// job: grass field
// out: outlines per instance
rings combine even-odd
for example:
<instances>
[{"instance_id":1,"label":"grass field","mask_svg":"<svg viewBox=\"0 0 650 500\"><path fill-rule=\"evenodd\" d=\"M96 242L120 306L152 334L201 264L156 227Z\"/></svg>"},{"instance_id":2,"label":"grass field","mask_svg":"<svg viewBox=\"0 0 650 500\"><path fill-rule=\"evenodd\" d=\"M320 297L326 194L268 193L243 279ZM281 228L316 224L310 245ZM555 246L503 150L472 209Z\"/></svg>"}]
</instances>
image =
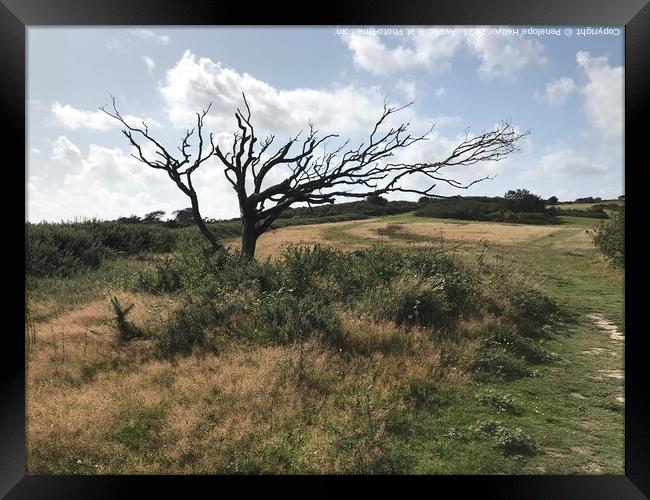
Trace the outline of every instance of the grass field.
<instances>
[{"instance_id":1,"label":"grass field","mask_svg":"<svg viewBox=\"0 0 650 500\"><path fill-rule=\"evenodd\" d=\"M561 318L541 342L553 362L532 364L530 376L504 381L475 379L466 364L478 347L472 333L483 326L466 321L455 337L434 337L421 327L406 331L389 322L371 322L349 313L341 317L347 348L336 351L313 340L281 346L266 346L240 340L224 343L218 356L201 353L169 360L155 356L149 339L122 344L116 341L108 295L115 294L123 304L135 303L131 320L146 331L155 331L180 302L175 294L152 295L130 291L140 269L153 266L159 257L115 259L76 279L40 279L30 291L27 332L27 467L29 474L164 473L308 473L403 472L407 473L620 474L624 473L624 319L623 272L612 268L596 253L587 231L600 221L582 217L562 217L562 225L539 226L428 219L403 214L359 221L282 228L263 235L258 244L259 257L278 257L282 245L320 243L351 251L376 243L400 246L431 245L470 261L477 258L519 272L535 282L561 306Z\"/></svg>"}]
</instances>

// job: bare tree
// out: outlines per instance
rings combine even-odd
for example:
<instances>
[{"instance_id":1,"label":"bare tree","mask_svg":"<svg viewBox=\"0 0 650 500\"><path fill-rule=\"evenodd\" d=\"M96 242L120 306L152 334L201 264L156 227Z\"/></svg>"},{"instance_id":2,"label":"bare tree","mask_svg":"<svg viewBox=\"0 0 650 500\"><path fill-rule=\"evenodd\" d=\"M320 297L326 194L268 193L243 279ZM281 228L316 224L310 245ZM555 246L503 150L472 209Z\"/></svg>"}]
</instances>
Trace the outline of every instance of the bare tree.
<instances>
[{"instance_id":1,"label":"bare tree","mask_svg":"<svg viewBox=\"0 0 650 500\"><path fill-rule=\"evenodd\" d=\"M173 158L149 133L147 127L137 128L127 124L115 107L114 98L112 112L99 108L125 125L123 132L138 152L136 158L153 168L163 169L183 192L190 197L195 221L215 249L221 246L217 238L206 226L199 213L197 197L191 182L191 174L206 160L215 155L223 167L226 178L237 193L242 225L241 249L244 255L254 256L257 239L268 230L284 210L296 203L315 205L334 203L336 197L362 198L396 192L415 193L429 197L438 183L444 183L463 190L489 177L484 177L465 183L444 176L443 169L450 167L468 167L484 161L499 161L515 150L517 141L527 134L517 132L509 122L504 122L491 131L471 137L467 129L464 140L445 158L436 162L426 161L413 163L389 162L395 153L421 141L427 140L432 128L423 135L410 135L408 122L395 127L388 126L387 118L409 106L392 107L386 103L367 140L356 147L349 147L349 139L331 150L327 149L327 141L339 137L334 134L320 136L310 122L308 133L301 139L302 131L272 153L268 152L275 140L274 135L264 138L256 148L258 139L251 121L251 110L243 94L246 113L237 108L235 114L238 130L234 135L232 148L226 152L214 145L211 134L209 153L203 154L202 122L210 107L196 116L199 145L196 158L192 162L187 151L193 130L187 132L179 149L183 159ZM141 147L133 137L135 132L155 146L155 153L161 159L151 160L144 158ZM423 175L428 180L426 188L405 188L403 182L406 178L415 174ZM280 182L269 185L265 181L269 173L280 168L286 177Z\"/></svg>"},{"instance_id":2,"label":"bare tree","mask_svg":"<svg viewBox=\"0 0 650 500\"><path fill-rule=\"evenodd\" d=\"M147 125L142 121L142 128L132 126L127 123L117 109L114 96L112 98L112 111L108 111L104 106L98 108L108 115L120 121L125 128L122 131L136 150L138 155L131 154L131 156L152 168L165 171L178 188L190 198L193 219L204 236L210 243L214 251L224 247L217 236L209 229L200 213L198 197L192 182L192 174L198 167L214 155L215 147L213 140L213 134L209 134L209 146L207 154L204 150L203 121L209 110L210 106L201 113L197 113L197 126L198 146L195 158L191 160L192 154L188 152L190 137L194 134L195 129L187 131L178 149L181 155L180 159L172 155L155 139L150 134ZM156 159L146 158L143 153L142 146L134 137L139 137L153 146Z\"/></svg>"}]
</instances>

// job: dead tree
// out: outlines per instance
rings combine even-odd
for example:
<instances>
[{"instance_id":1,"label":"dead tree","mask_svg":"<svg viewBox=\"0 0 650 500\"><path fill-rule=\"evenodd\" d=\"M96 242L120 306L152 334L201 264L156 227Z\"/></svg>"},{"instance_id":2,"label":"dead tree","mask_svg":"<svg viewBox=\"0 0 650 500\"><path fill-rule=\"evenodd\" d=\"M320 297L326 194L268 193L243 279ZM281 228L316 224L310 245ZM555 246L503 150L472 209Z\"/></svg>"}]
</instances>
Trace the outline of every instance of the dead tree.
<instances>
[{"instance_id":1,"label":"dead tree","mask_svg":"<svg viewBox=\"0 0 650 500\"><path fill-rule=\"evenodd\" d=\"M113 105L113 113L101 109L122 122L126 128L123 132L138 152L138 159L151 167L165 170L178 186L192 201L196 223L216 249L219 245L215 235L208 230L198 212L198 201L191 183L191 173L214 154L224 168L225 176L237 194L242 226L241 249L243 255L254 257L257 239L268 230L285 209L296 203L306 203L310 205L332 204L337 197L359 198L396 192L413 193L430 196L438 183L445 183L455 188L464 189L490 177L484 177L465 183L444 176L444 169L450 167L468 167L486 161L498 161L515 151L517 141L528 133L518 133L511 124L506 122L483 134L472 136L466 131L465 138L442 160L411 163L389 162L395 153L427 138L432 129L422 135L410 135L408 122L392 128L387 125L388 117L410 105L395 108L384 104L383 112L375 124L367 140L356 147L349 147L349 139L334 149L328 150L326 142L339 136L334 134L320 136L310 123L308 133L301 139L301 132L270 154L276 136L272 135L259 142L251 120L251 110L243 94L246 113L237 108L235 114L238 130L234 135L232 148L226 152L213 144L211 134L209 154L202 156L202 125L209 108L197 115L199 150L197 158L192 162L186 151L192 131L187 132L180 148L184 158L180 161L172 157L150 136L146 127L140 129L128 126ZM162 159L153 161L144 158L140 147L133 137L135 131L157 147L156 154ZM426 188L405 188L402 181L415 173L427 178ZM283 168L284 180L269 186L265 181L269 173Z\"/></svg>"},{"instance_id":2,"label":"dead tree","mask_svg":"<svg viewBox=\"0 0 650 500\"><path fill-rule=\"evenodd\" d=\"M170 178L185 195L189 196L194 221L203 235L210 242L213 252L224 247L217 236L209 229L200 213L198 197L192 182L192 174L198 167L214 155L215 149L212 132L209 136L209 146L207 154L204 150L203 121L209 110L210 106L201 113L197 113L197 125L196 130L198 139L198 146L196 154L192 161L192 154L187 151L190 146L189 141L196 129L186 131L182 144L178 147L181 157L172 156L160 143L150 135L147 125L143 122L141 128L128 125L117 109L114 96L112 102L112 111L108 111L103 105L99 109L121 122L124 127L123 132L137 152L131 156L152 168L165 171ZM146 158L143 153L142 145L135 139L134 134L152 145L157 159Z\"/></svg>"}]
</instances>

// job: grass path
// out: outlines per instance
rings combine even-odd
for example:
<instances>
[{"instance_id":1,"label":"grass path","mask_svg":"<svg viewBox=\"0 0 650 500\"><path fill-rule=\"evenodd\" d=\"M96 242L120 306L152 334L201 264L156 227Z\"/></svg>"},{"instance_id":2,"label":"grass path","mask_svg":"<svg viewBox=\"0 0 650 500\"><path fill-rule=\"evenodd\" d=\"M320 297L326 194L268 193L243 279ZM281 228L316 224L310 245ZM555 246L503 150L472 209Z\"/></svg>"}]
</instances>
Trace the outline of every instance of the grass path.
<instances>
[{"instance_id":1,"label":"grass path","mask_svg":"<svg viewBox=\"0 0 650 500\"><path fill-rule=\"evenodd\" d=\"M598 258L586 230L597 225L598 220L576 217L562 217L564 223L551 233L513 245L492 246L490 252L509 265L538 282L562 307L568 319L564 328L545 347L559 356L559 361L552 365L538 367L538 377L521 379L510 383L482 384L466 389L468 397L460 398L443 412L421 420L422 434L426 436L425 429L456 438L449 439L438 436L421 442L419 464L415 470L426 473L452 473L473 470L484 472L567 474L575 473L620 474L624 473L624 343L622 334L617 335L612 328L624 331L623 273L612 268ZM528 410L518 416L503 415L493 416L506 426L522 428L536 440L540 447L539 453L528 460L501 458L496 465L489 451L482 447L468 447L464 441L462 429L486 418L486 409L477 404L471 393L479 394L487 388L505 391ZM341 241L359 240L350 230L357 224L347 224L329 230L326 236ZM381 218L387 222L423 222L409 213Z\"/></svg>"}]
</instances>

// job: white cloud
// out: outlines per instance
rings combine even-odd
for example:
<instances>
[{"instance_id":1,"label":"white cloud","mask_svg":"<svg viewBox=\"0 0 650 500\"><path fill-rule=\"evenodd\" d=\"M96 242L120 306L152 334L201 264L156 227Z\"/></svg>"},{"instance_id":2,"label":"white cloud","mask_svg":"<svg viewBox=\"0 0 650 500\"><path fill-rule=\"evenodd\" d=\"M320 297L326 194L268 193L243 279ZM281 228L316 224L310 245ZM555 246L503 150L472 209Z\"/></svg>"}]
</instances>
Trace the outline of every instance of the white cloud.
<instances>
[{"instance_id":1,"label":"white cloud","mask_svg":"<svg viewBox=\"0 0 650 500\"><path fill-rule=\"evenodd\" d=\"M149 168L118 148L111 148L90 144L87 155L83 156L78 146L62 135L52 143L52 157L54 170L63 174L62 181L54 182L31 175L28 182L28 217L30 221L51 220L70 220L76 217L99 217L105 219L113 219L123 215L136 214L141 215L160 208L170 210L181 208L188 205L186 197L172 185L165 173Z\"/></svg>"},{"instance_id":2,"label":"white cloud","mask_svg":"<svg viewBox=\"0 0 650 500\"><path fill-rule=\"evenodd\" d=\"M445 35L418 36L413 38L409 48L402 45L388 49L377 34L369 35L361 35L357 34L343 35L342 39L348 48L353 52L354 62L358 67L376 74L389 74L410 69L414 67L424 67L434 71L441 71L448 70L450 66L448 60L460 45L462 38L459 30L453 34Z\"/></svg>"},{"instance_id":3,"label":"white cloud","mask_svg":"<svg viewBox=\"0 0 650 500\"><path fill-rule=\"evenodd\" d=\"M580 91L584 98L584 108L591 126L606 138L621 138L623 133L623 119L624 99L623 82L623 66L614 67L610 66L607 57L594 57L588 52L581 51L576 54L576 61L585 74L588 80L586 84Z\"/></svg>"},{"instance_id":4,"label":"white cloud","mask_svg":"<svg viewBox=\"0 0 650 500\"><path fill-rule=\"evenodd\" d=\"M72 142L64 136L59 136L56 140L52 141L52 149L50 157L52 160L77 161L81 158L81 152L77 145Z\"/></svg>"},{"instance_id":5,"label":"white cloud","mask_svg":"<svg viewBox=\"0 0 650 500\"><path fill-rule=\"evenodd\" d=\"M102 131L121 125L118 121L100 110L92 111L77 109L68 104L62 106L59 102L55 102L52 106L51 110L56 122L68 130L87 129ZM134 126L140 126L143 121L151 128L159 128L161 124L151 118L146 118L130 115L125 115L124 118L127 123Z\"/></svg>"},{"instance_id":6,"label":"white cloud","mask_svg":"<svg viewBox=\"0 0 650 500\"><path fill-rule=\"evenodd\" d=\"M552 105L559 105L563 104L568 96L579 89L573 79L568 77L562 77L547 84L543 95L537 95L538 98L543 100Z\"/></svg>"},{"instance_id":7,"label":"white cloud","mask_svg":"<svg viewBox=\"0 0 650 500\"><path fill-rule=\"evenodd\" d=\"M151 30L145 29L133 29L128 32L132 35L131 36L143 41L150 42L161 45L168 45L172 39L167 35L160 35ZM123 38L113 38L106 41L104 46L111 51L128 52L133 48L134 42L131 37L125 37Z\"/></svg>"},{"instance_id":8,"label":"white cloud","mask_svg":"<svg viewBox=\"0 0 650 500\"><path fill-rule=\"evenodd\" d=\"M542 175L556 177L574 177L588 175L600 175L608 173L607 165L602 160L598 159L588 158L567 147L558 147L542 156L539 161L539 171Z\"/></svg>"},{"instance_id":9,"label":"white cloud","mask_svg":"<svg viewBox=\"0 0 650 500\"><path fill-rule=\"evenodd\" d=\"M487 31L475 30L466 36L466 41L469 49L482 61L477 71L481 79L490 80L500 77L510 81L519 73L529 66L542 65L546 64L547 60L543 53L545 48L539 41L506 36L490 35Z\"/></svg>"},{"instance_id":10,"label":"white cloud","mask_svg":"<svg viewBox=\"0 0 650 500\"><path fill-rule=\"evenodd\" d=\"M246 94L258 135L273 133L278 137L278 141L285 140L307 126L310 120L321 133L339 133L343 137L364 137L371 131L383 108L385 97L379 86L361 87L353 85L341 86L330 89L312 89L308 88L278 89L246 73L240 73L208 58L198 58L187 50L176 65L168 71L161 92L169 119L177 128L186 128L195 125L196 112L213 104L205 123L213 128L223 131L235 131L236 125L233 114L237 107L243 108L242 91ZM396 121L410 121L414 132L424 132L433 118L418 115L413 106L391 117Z\"/></svg>"},{"instance_id":11,"label":"white cloud","mask_svg":"<svg viewBox=\"0 0 650 500\"><path fill-rule=\"evenodd\" d=\"M154 70L156 66L156 64L154 60L150 57L144 54L142 58L149 73L152 77L154 74Z\"/></svg>"},{"instance_id":12,"label":"white cloud","mask_svg":"<svg viewBox=\"0 0 650 500\"><path fill-rule=\"evenodd\" d=\"M134 29L129 32L134 36L142 40L149 41L153 41L162 44L166 45L170 43L170 37L166 35L160 35L151 30L145 29Z\"/></svg>"},{"instance_id":13,"label":"white cloud","mask_svg":"<svg viewBox=\"0 0 650 500\"><path fill-rule=\"evenodd\" d=\"M543 53L545 48L539 41L522 38L508 37L489 34L488 29L476 29L466 33L462 29L452 28L452 33L417 34L406 39L405 43L392 48L387 47L378 35L348 34L340 36L353 55L353 59L356 66L367 71L381 75L386 75L418 68L425 68L433 72L445 71L451 69L450 60L459 49L463 48L482 61L476 71L482 79L489 80L496 78L511 80L526 67L545 64L547 60Z\"/></svg>"}]
</instances>

